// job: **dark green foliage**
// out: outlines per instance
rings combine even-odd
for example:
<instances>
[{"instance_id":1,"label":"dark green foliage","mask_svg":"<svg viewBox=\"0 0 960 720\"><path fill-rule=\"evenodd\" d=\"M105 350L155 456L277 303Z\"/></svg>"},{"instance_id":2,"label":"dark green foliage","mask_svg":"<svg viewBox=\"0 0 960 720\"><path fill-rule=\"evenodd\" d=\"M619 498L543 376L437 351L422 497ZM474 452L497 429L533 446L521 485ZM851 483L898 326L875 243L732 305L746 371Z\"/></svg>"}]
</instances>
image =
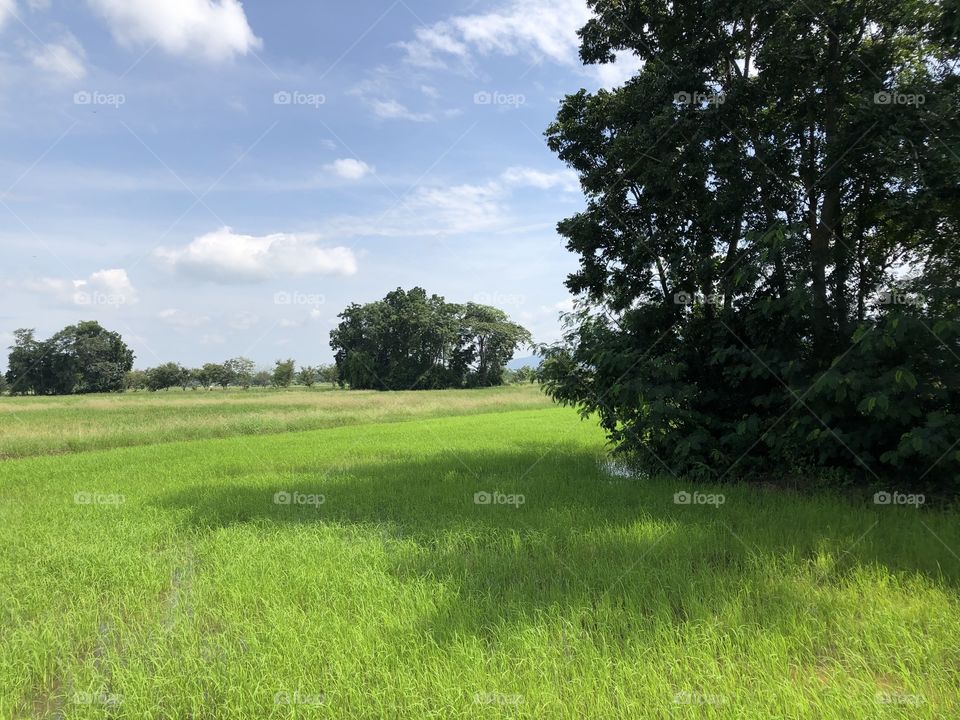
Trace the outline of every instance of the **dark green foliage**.
<instances>
[{"instance_id":1,"label":"dark green foliage","mask_svg":"<svg viewBox=\"0 0 960 720\"><path fill-rule=\"evenodd\" d=\"M315 384L318 378L318 368L310 366L302 367L296 375L296 380L299 385L310 388Z\"/></svg>"},{"instance_id":2,"label":"dark green foliage","mask_svg":"<svg viewBox=\"0 0 960 720\"><path fill-rule=\"evenodd\" d=\"M295 372L295 362L292 358L284 361L280 360L276 361L271 380L273 386L280 388L287 388L293 383Z\"/></svg>"},{"instance_id":3,"label":"dark green foliage","mask_svg":"<svg viewBox=\"0 0 960 720\"><path fill-rule=\"evenodd\" d=\"M132 368L134 353L129 350L118 333L107 331L96 322L89 321L66 327L46 341L36 341L33 330L21 329L14 333L15 341L9 356L6 376L11 393L53 395L123 391L125 384L125 375Z\"/></svg>"},{"instance_id":4,"label":"dark green foliage","mask_svg":"<svg viewBox=\"0 0 960 720\"><path fill-rule=\"evenodd\" d=\"M317 380L324 383L329 383L334 387L338 382L339 374L336 364L327 365L325 364L318 367L317 372Z\"/></svg>"},{"instance_id":5,"label":"dark green foliage","mask_svg":"<svg viewBox=\"0 0 960 720\"><path fill-rule=\"evenodd\" d=\"M180 387L184 389L189 386L191 379L191 371L177 363L169 362L154 368L151 368L146 371L146 381L147 389L153 391L166 390L173 387Z\"/></svg>"},{"instance_id":6,"label":"dark green foliage","mask_svg":"<svg viewBox=\"0 0 960 720\"><path fill-rule=\"evenodd\" d=\"M960 488L960 394L957 297L960 152L957 46L943 29L953 22L935 2L727 2L658 4L631 0L591 0L597 17L583 29L581 54L586 62L608 62L614 53L633 52L646 64L622 89L569 95L548 132L550 146L580 174L588 208L558 226L582 264L566 283L582 299L563 344L547 349L541 377L553 397L598 414L618 447L635 453L652 471L728 479L810 471L895 487Z\"/></svg>"},{"instance_id":7,"label":"dark green foliage","mask_svg":"<svg viewBox=\"0 0 960 720\"><path fill-rule=\"evenodd\" d=\"M253 382L255 370L255 363L250 359L243 357L239 357L224 362L224 372L229 384L235 384L245 389L249 388Z\"/></svg>"},{"instance_id":8,"label":"dark green foliage","mask_svg":"<svg viewBox=\"0 0 960 720\"><path fill-rule=\"evenodd\" d=\"M273 373L268 370L260 370L254 372L251 377L251 386L261 388L269 387L272 383Z\"/></svg>"},{"instance_id":9,"label":"dark green foliage","mask_svg":"<svg viewBox=\"0 0 960 720\"><path fill-rule=\"evenodd\" d=\"M331 334L331 346L334 351L339 383L358 389L430 389L501 385L503 370L518 346L530 343L530 335L525 329L514 323L499 309L473 303L462 305L447 303L441 296L429 295L420 287L408 292L398 288L380 301L364 305L350 305L339 317L343 320Z\"/></svg>"},{"instance_id":10,"label":"dark green foliage","mask_svg":"<svg viewBox=\"0 0 960 720\"><path fill-rule=\"evenodd\" d=\"M132 370L126 373L124 381L124 389L127 390L137 391L147 389L147 381L148 379L146 371L138 370Z\"/></svg>"},{"instance_id":11,"label":"dark green foliage","mask_svg":"<svg viewBox=\"0 0 960 720\"><path fill-rule=\"evenodd\" d=\"M513 370L508 369L503 372L504 384L518 384L531 383L536 380L536 372L534 368L528 366L524 366Z\"/></svg>"}]
</instances>

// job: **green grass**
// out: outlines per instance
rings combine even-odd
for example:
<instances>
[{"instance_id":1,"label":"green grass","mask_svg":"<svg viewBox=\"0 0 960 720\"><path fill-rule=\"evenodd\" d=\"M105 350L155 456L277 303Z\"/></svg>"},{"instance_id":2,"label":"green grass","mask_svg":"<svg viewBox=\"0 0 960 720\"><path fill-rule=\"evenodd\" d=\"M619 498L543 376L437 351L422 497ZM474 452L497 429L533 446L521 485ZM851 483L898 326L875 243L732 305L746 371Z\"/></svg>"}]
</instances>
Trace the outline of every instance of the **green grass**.
<instances>
[{"instance_id":1,"label":"green grass","mask_svg":"<svg viewBox=\"0 0 960 720\"><path fill-rule=\"evenodd\" d=\"M171 442L180 440L269 434L456 414L550 407L550 401L533 385L517 385L485 390L397 392L342 391L320 386L309 390L295 387L285 391L257 390L170 391L46 398L26 397L0 398L0 459Z\"/></svg>"},{"instance_id":2,"label":"green grass","mask_svg":"<svg viewBox=\"0 0 960 720\"><path fill-rule=\"evenodd\" d=\"M508 400L499 412L479 413L475 404L452 404L446 417L346 425L315 431L192 441L5 460L0 469L0 718L667 718L960 718L960 562L951 549L960 547L956 515L885 506L860 506L826 495L809 497L745 487L697 488L671 479L637 480L607 471L601 431L562 408L512 409ZM720 507L673 504L678 490L725 493ZM318 505L276 505L274 495L283 491L324 496ZM475 492L524 495L520 505L476 505ZM122 504L76 504L77 492L123 495Z\"/></svg>"}]
</instances>

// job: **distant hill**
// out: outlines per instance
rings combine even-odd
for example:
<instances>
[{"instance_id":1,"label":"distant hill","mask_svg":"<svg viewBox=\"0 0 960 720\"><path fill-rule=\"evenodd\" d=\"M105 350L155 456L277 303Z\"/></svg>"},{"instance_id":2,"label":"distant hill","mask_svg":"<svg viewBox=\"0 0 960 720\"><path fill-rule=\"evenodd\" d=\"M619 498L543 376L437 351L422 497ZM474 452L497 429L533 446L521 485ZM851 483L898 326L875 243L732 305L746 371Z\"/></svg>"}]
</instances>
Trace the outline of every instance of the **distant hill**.
<instances>
[{"instance_id":1,"label":"distant hill","mask_svg":"<svg viewBox=\"0 0 960 720\"><path fill-rule=\"evenodd\" d=\"M526 356L528 357L515 358L508 363L507 368L511 370L516 370L525 367L537 368L542 360L539 356Z\"/></svg>"}]
</instances>

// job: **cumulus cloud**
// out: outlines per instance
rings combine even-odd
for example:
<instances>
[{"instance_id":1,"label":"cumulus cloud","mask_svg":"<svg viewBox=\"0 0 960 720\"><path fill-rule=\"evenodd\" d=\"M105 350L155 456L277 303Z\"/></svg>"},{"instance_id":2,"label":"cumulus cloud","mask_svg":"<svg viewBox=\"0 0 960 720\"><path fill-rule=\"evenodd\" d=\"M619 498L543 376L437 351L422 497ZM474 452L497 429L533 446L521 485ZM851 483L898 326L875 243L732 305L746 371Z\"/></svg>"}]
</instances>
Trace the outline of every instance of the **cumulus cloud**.
<instances>
[{"instance_id":1,"label":"cumulus cloud","mask_svg":"<svg viewBox=\"0 0 960 720\"><path fill-rule=\"evenodd\" d=\"M545 60L568 66L580 66L578 32L592 16L586 0L508 0L498 9L488 12L457 16L417 29L413 40L399 43L408 64L426 68L440 68L452 65L470 66L475 56L500 55L525 57L534 62ZM639 69L640 63L633 55L621 54L614 63L591 66L586 72L605 88L621 85Z\"/></svg>"},{"instance_id":2,"label":"cumulus cloud","mask_svg":"<svg viewBox=\"0 0 960 720\"><path fill-rule=\"evenodd\" d=\"M158 46L170 54L185 56L199 56L212 61L223 61L238 55L244 55L261 45L261 40L255 36L248 22L241 3L237 0L114 0L88 0L91 6L105 19L118 42L130 46Z\"/></svg>"},{"instance_id":3,"label":"cumulus cloud","mask_svg":"<svg viewBox=\"0 0 960 720\"><path fill-rule=\"evenodd\" d=\"M539 225L517 225L521 218L528 213L518 212L514 202L518 190L525 188L546 191L560 190L565 193L576 193L579 189L578 177L570 170L547 171L521 166L513 166L487 182L455 185L421 185L383 213L377 213L375 217L344 215L328 219L321 229L325 237L345 238L366 236L375 237L408 237L445 236L539 228ZM554 227L555 223L551 221L543 225L544 228Z\"/></svg>"},{"instance_id":4,"label":"cumulus cloud","mask_svg":"<svg viewBox=\"0 0 960 720\"><path fill-rule=\"evenodd\" d=\"M330 274L351 275L356 273L357 265L353 251L346 247L319 248L317 236L280 233L263 236L244 235L236 233L228 226L194 239L190 244L180 248L158 248L155 256L177 272L222 282L260 281L285 276L298 276L316 274Z\"/></svg>"},{"instance_id":5,"label":"cumulus cloud","mask_svg":"<svg viewBox=\"0 0 960 720\"><path fill-rule=\"evenodd\" d=\"M77 39L69 34L57 43L49 43L28 52L28 56L35 67L59 79L82 79L87 73L85 61L86 53Z\"/></svg>"},{"instance_id":6,"label":"cumulus cloud","mask_svg":"<svg viewBox=\"0 0 960 720\"><path fill-rule=\"evenodd\" d=\"M23 281L19 286L28 291L49 296L62 303L84 306L98 305L103 306L118 306L135 304L138 300L137 293L125 269L105 269L93 273L85 279L68 280L48 277Z\"/></svg>"},{"instance_id":7,"label":"cumulus cloud","mask_svg":"<svg viewBox=\"0 0 960 720\"><path fill-rule=\"evenodd\" d=\"M414 40L400 44L409 63L424 67L441 67L452 59L467 61L472 53L489 54L526 55L536 59L546 58L559 63L569 64L576 61L579 42L577 31L591 16L585 0L512 0L499 9L491 12L459 16L417 29Z\"/></svg>"},{"instance_id":8,"label":"cumulus cloud","mask_svg":"<svg viewBox=\"0 0 960 720\"><path fill-rule=\"evenodd\" d=\"M515 166L507 169L502 175L503 182L510 186L517 187L532 187L546 190L558 187L565 191L572 192L579 190L579 182L576 173L569 169L551 172L547 172L526 167Z\"/></svg>"},{"instance_id":9,"label":"cumulus cloud","mask_svg":"<svg viewBox=\"0 0 960 720\"><path fill-rule=\"evenodd\" d=\"M407 107L395 100L373 100L372 105L374 112L379 118L386 119L402 119L417 122L430 122L436 119L429 113L417 113L410 110Z\"/></svg>"},{"instance_id":10,"label":"cumulus cloud","mask_svg":"<svg viewBox=\"0 0 960 720\"><path fill-rule=\"evenodd\" d=\"M362 161L351 158L339 159L325 166L325 170L332 173L345 180L359 180L363 178L374 171L374 168Z\"/></svg>"}]
</instances>

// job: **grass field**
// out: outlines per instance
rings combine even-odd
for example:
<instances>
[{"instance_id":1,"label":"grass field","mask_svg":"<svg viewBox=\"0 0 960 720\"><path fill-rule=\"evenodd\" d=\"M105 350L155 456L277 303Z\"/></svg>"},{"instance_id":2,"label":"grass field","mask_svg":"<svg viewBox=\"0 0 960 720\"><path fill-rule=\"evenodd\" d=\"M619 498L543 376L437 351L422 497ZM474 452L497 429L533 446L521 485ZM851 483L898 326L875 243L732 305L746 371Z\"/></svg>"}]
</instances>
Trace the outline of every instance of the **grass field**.
<instances>
[{"instance_id":1,"label":"grass field","mask_svg":"<svg viewBox=\"0 0 960 720\"><path fill-rule=\"evenodd\" d=\"M638 480L610 470L601 431L569 410L550 406L529 387L486 391L398 394L330 392L187 394L58 399L0 399L0 600L0 718L11 718L571 718L960 718L960 528L953 514L735 486L698 488L671 478ZM712 504L675 504L674 494L683 491L724 495Z\"/></svg>"},{"instance_id":2,"label":"grass field","mask_svg":"<svg viewBox=\"0 0 960 720\"><path fill-rule=\"evenodd\" d=\"M416 392L334 391L326 387L307 390L295 388L288 391L254 390L172 391L85 396L0 398L0 459L206 438L267 434L459 414L549 407L550 401L533 385L519 385L479 392L471 391Z\"/></svg>"}]
</instances>

